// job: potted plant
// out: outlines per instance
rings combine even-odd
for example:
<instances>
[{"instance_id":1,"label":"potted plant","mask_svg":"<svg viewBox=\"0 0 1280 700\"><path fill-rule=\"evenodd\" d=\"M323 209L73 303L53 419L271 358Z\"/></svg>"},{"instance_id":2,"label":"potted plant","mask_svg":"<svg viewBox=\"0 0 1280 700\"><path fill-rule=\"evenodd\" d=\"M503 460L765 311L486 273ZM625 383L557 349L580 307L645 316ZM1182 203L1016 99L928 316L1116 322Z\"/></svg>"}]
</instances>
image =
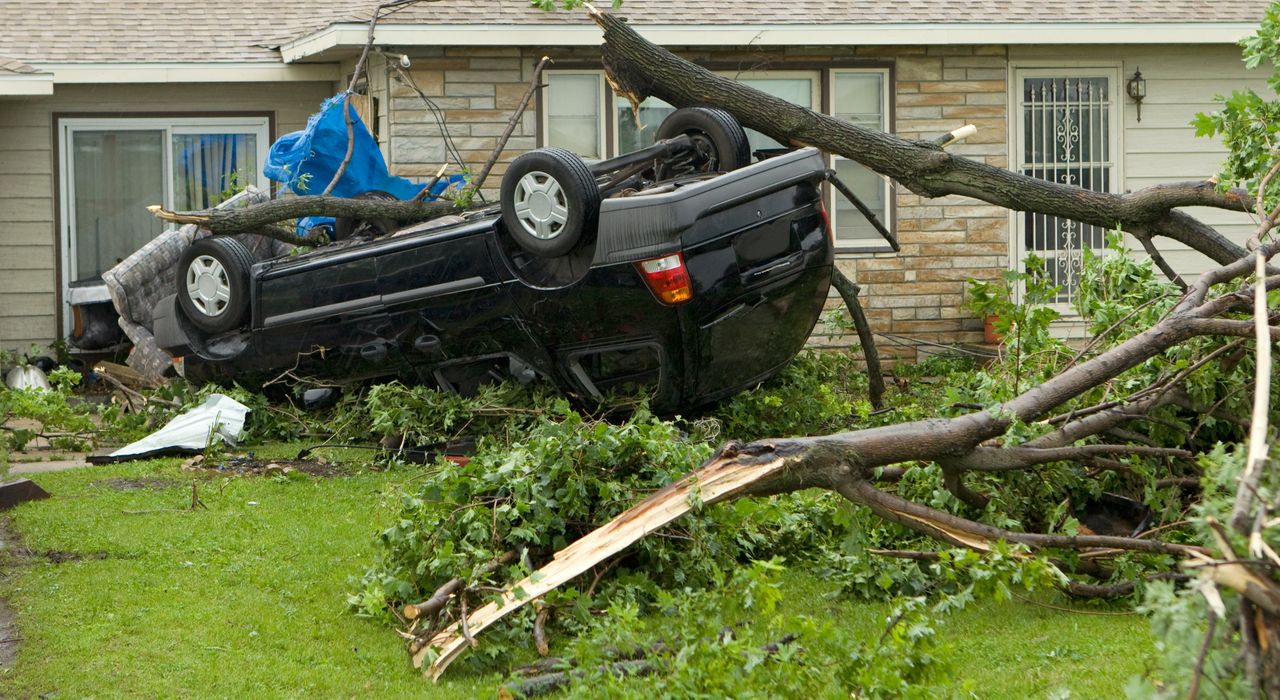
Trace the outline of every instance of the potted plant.
<instances>
[{"instance_id":1,"label":"potted plant","mask_svg":"<svg viewBox=\"0 0 1280 700\"><path fill-rule=\"evenodd\" d=\"M977 317L983 319L984 342L988 344L1000 344L1009 329L1011 315L1007 313L1012 306L1012 286L1006 277L1013 271L1005 271L1006 279L997 281L968 280L964 308Z\"/></svg>"},{"instance_id":2,"label":"potted plant","mask_svg":"<svg viewBox=\"0 0 1280 700\"><path fill-rule=\"evenodd\" d=\"M965 309L984 320L984 342L991 344L1002 344L1005 338L1025 324L1034 321L1036 326L1046 326L1059 316L1057 312L1048 306L1056 297L1059 289L1049 277L1045 259L1032 255L1025 260L1025 270L1005 270L1000 280L967 280ZM1015 303L1015 292L1021 284L1023 288L1024 304Z\"/></svg>"}]
</instances>

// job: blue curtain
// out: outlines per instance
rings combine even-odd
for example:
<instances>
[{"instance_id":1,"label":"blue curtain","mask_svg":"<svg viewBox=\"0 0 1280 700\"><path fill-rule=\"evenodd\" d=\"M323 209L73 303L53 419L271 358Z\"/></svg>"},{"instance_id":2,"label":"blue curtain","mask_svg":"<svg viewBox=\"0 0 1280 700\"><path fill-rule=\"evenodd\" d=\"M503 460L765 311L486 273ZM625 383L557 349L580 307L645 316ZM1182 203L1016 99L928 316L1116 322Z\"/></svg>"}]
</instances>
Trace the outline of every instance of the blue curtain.
<instances>
[{"instance_id":1,"label":"blue curtain","mask_svg":"<svg viewBox=\"0 0 1280 700\"><path fill-rule=\"evenodd\" d=\"M224 194L249 184L257 184L256 136L252 134L227 134L176 134L172 136L174 165L175 208L179 210L203 209L213 207L225 199Z\"/></svg>"}]
</instances>

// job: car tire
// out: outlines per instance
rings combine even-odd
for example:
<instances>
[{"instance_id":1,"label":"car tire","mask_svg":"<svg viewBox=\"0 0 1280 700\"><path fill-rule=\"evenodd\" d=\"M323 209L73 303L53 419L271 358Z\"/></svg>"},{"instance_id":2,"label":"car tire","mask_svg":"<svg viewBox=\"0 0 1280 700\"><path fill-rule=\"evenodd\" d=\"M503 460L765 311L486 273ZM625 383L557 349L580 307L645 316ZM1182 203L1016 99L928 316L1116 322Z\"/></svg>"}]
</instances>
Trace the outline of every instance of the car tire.
<instances>
[{"instance_id":1,"label":"car tire","mask_svg":"<svg viewBox=\"0 0 1280 700\"><path fill-rule=\"evenodd\" d=\"M334 241L346 240L359 233L364 232L372 233L376 237L383 236L395 230L398 222L388 219L377 219L365 220L348 217L336 217L334 225ZM371 200L398 201L398 198L391 194L383 191L374 190L361 193L352 198L354 199Z\"/></svg>"},{"instance_id":2,"label":"car tire","mask_svg":"<svg viewBox=\"0 0 1280 700\"><path fill-rule=\"evenodd\" d=\"M586 165L578 156L559 148L546 148L527 152L514 160L502 178L500 196L503 225L508 234L522 250L541 257L558 257L573 250L594 231L599 212L600 194L594 178Z\"/></svg>"},{"instance_id":3,"label":"car tire","mask_svg":"<svg viewBox=\"0 0 1280 700\"><path fill-rule=\"evenodd\" d=\"M180 259L177 296L180 308L188 320L200 330L210 333L222 333L238 327L245 322L249 306L249 281L253 257L245 245L230 237L215 236L196 241L186 249Z\"/></svg>"},{"instance_id":4,"label":"car tire","mask_svg":"<svg viewBox=\"0 0 1280 700\"><path fill-rule=\"evenodd\" d=\"M655 135L659 141L687 134L694 141L695 151L691 159L659 168L660 171L669 171L676 167L692 168L692 172L728 172L749 165L751 156L749 143L745 131L734 117L724 110L706 107L692 107L677 109L661 123ZM659 172L660 179L683 173L669 172Z\"/></svg>"}]
</instances>

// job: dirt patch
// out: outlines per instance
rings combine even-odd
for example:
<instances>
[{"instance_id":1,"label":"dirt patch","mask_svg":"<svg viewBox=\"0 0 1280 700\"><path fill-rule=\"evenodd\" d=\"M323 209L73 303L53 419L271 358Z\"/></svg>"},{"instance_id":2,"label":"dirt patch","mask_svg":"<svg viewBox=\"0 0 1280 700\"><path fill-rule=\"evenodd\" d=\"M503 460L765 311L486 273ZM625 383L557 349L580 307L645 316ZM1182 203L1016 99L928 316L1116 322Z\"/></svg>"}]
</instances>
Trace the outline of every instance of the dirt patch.
<instances>
[{"instance_id":1,"label":"dirt patch","mask_svg":"<svg viewBox=\"0 0 1280 700\"><path fill-rule=\"evenodd\" d=\"M99 551L99 552L82 553L57 550L47 550L47 551L32 553L32 556L43 558L50 563L57 564L86 560L102 560L108 558L108 553Z\"/></svg>"},{"instance_id":2,"label":"dirt patch","mask_svg":"<svg viewBox=\"0 0 1280 700\"><path fill-rule=\"evenodd\" d=\"M92 482L91 486L103 486L121 491L159 490L182 486L180 482L168 479L158 478L118 478L116 479L108 479Z\"/></svg>"},{"instance_id":3,"label":"dirt patch","mask_svg":"<svg viewBox=\"0 0 1280 700\"><path fill-rule=\"evenodd\" d=\"M267 460L249 456L235 456L210 460L198 455L183 463L182 467L184 471L251 476L287 476L291 474L304 474L317 477L333 477L345 472L339 465L332 464L320 457L305 460L289 459Z\"/></svg>"}]
</instances>

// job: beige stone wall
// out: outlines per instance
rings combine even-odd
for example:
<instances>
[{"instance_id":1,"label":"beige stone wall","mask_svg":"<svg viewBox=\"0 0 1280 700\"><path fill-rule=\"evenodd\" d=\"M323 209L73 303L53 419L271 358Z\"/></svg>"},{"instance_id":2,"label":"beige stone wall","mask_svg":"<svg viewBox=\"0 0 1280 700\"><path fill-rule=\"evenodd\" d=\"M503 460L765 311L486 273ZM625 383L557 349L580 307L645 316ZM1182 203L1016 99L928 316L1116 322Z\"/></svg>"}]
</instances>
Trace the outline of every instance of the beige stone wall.
<instances>
[{"instance_id":1,"label":"beige stone wall","mask_svg":"<svg viewBox=\"0 0 1280 700\"><path fill-rule=\"evenodd\" d=\"M881 340L881 351L890 358L915 358L918 341L946 344L981 342L981 323L960 310L966 278L996 278L1008 263L1008 219L1006 211L960 197L926 200L899 188L896 199L896 230L903 247L901 253L840 254L838 264L863 290L863 300L874 332L901 337L906 347ZM905 138L931 138L972 122L980 133L950 150L1002 167L1007 165L1006 50L1003 46L941 47L878 47L684 48L675 51L705 66L756 71L851 66L859 62L892 63L894 72L894 131ZM523 94L538 57L546 53L558 60L557 67L599 66L599 50L579 48L528 49L477 47L419 50L411 56L413 81L446 113L448 127L467 165L475 171L484 162ZM392 79L388 115L389 128L382 140L394 173L423 179L433 174L446 157L439 127L412 89ZM492 194L509 160L536 146L538 119L531 104L485 187ZM847 346L857 338L823 322L815 331L813 345ZM840 306L833 292L827 307L834 311Z\"/></svg>"},{"instance_id":2,"label":"beige stone wall","mask_svg":"<svg viewBox=\"0 0 1280 700\"><path fill-rule=\"evenodd\" d=\"M418 49L411 54L412 65L408 72L416 86L445 113L448 130L466 166L477 172L488 157L519 103L532 76L534 59L526 58L518 47L449 47L433 49ZM440 126L413 89L388 68L390 96L387 118L388 129L381 138L394 174L417 179L430 178L447 159ZM535 148L537 133L536 110L532 105L518 125L493 170L485 189L493 195L508 163L521 153ZM458 172L458 163L452 163L451 172Z\"/></svg>"},{"instance_id":3,"label":"beige stone wall","mask_svg":"<svg viewBox=\"0 0 1280 700\"><path fill-rule=\"evenodd\" d=\"M925 199L898 187L896 229L902 249L899 253L842 256L837 266L863 288L862 299L873 331L893 336L879 342L880 352L891 358L915 359L919 342L946 344L982 342L982 323L961 309L966 279L996 279L1008 265L1008 213L1004 209L963 197ZM932 138L969 123L978 127L978 134L948 150L1001 167L1008 167L1006 51L1004 46L947 46L896 50L895 133L905 139ZM845 345L853 339L828 326L819 326L813 342L824 345ZM840 306L834 298L828 306Z\"/></svg>"}]
</instances>

